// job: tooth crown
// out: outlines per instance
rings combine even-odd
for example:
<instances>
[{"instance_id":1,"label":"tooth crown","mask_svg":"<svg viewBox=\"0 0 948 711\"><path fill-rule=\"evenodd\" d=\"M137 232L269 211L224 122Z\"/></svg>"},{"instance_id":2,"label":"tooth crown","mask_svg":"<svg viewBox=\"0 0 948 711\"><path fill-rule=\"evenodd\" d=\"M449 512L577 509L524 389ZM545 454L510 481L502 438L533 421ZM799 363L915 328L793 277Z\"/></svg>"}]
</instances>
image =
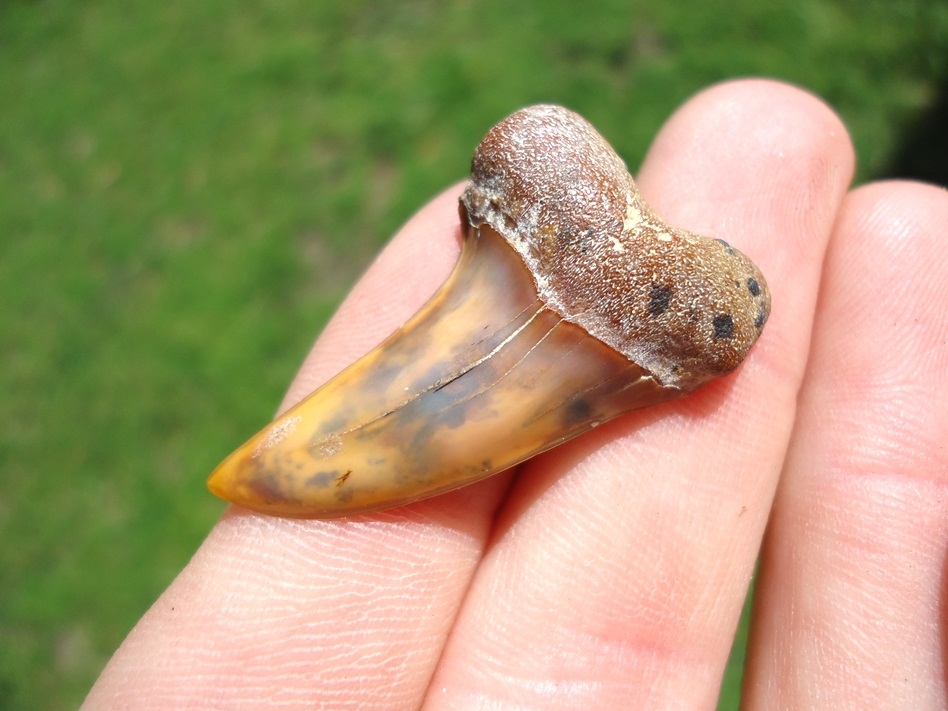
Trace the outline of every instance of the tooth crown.
<instances>
[{"instance_id":1,"label":"tooth crown","mask_svg":"<svg viewBox=\"0 0 948 711\"><path fill-rule=\"evenodd\" d=\"M648 371L663 386L688 391L737 367L758 337L770 312L770 296L765 280L754 264L724 241L696 235L669 225L653 213L638 191L622 160L586 120L561 106L538 105L518 111L493 127L474 152L471 181L461 199L463 214L474 228L486 223L503 236L523 260L535 280L537 291L547 306Z\"/></svg>"}]
</instances>

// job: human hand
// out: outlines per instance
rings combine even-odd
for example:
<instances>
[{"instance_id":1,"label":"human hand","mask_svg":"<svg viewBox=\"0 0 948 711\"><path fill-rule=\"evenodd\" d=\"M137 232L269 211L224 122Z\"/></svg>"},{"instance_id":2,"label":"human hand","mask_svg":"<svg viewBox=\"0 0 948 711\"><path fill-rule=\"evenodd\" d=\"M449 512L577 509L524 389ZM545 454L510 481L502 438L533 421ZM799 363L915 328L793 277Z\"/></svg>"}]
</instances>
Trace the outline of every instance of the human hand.
<instances>
[{"instance_id":1,"label":"human hand","mask_svg":"<svg viewBox=\"0 0 948 711\"><path fill-rule=\"evenodd\" d=\"M947 193L931 187L904 183L868 185L847 194L854 157L844 127L826 107L807 94L773 82L745 81L716 86L688 102L663 128L636 180L655 212L679 227L727 239L761 266L773 293L773 311L763 336L740 370L683 400L631 413L495 478L412 506L340 521L297 521L229 510L184 571L129 635L86 700L86 708L545 708L713 708L746 589L764 539L745 683L747 708L941 708L947 703L945 568L948 545L948 405ZM284 409L371 348L415 311L446 277L458 252L457 186L431 202L400 232L338 311L289 390Z\"/></svg>"}]
</instances>

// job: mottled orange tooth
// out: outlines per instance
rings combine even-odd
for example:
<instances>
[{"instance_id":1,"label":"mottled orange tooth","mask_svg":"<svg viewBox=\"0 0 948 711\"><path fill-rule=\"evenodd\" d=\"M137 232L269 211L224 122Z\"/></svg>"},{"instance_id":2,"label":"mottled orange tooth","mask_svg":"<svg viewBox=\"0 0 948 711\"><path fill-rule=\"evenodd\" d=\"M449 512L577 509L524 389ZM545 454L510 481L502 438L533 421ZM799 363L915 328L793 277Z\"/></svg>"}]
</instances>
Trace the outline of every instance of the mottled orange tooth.
<instances>
[{"instance_id":1,"label":"mottled orange tooth","mask_svg":"<svg viewBox=\"0 0 948 711\"><path fill-rule=\"evenodd\" d=\"M560 106L531 106L512 115L490 130L475 152L471 180L460 201L465 235L460 259L449 279L422 310L385 342L258 433L216 467L207 484L215 494L244 507L274 515L321 518L341 517L409 503L469 484L511 466L632 409L676 398L737 367L760 333L770 309L770 295L761 273L748 259L722 241L694 235L666 224L646 206L620 158L584 119Z\"/></svg>"}]
</instances>

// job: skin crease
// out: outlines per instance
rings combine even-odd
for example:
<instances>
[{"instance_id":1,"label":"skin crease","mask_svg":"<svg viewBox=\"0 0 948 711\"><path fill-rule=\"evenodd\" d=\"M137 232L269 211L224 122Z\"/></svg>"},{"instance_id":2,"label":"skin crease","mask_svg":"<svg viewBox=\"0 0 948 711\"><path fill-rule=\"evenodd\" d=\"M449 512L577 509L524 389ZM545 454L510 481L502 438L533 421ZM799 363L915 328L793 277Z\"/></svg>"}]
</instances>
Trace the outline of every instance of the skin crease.
<instances>
[{"instance_id":1,"label":"skin crease","mask_svg":"<svg viewBox=\"0 0 948 711\"><path fill-rule=\"evenodd\" d=\"M714 86L692 99L667 121L636 179L654 211L687 230L724 237L760 265L774 294L774 309L763 336L739 370L681 401L630 414L501 476L436 499L347 521L293 521L228 510L190 563L118 649L82 708L581 709L652 708L713 709L741 604L763 541L744 700L746 709L946 709L948 590L948 309L948 194L927 185L882 182L847 193L854 157L843 125L817 98L783 84L749 80ZM435 290L457 256L456 186L430 204L393 239L327 328L287 396L285 407L383 339ZM382 294L388 309L369 307Z\"/></svg>"}]
</instances>

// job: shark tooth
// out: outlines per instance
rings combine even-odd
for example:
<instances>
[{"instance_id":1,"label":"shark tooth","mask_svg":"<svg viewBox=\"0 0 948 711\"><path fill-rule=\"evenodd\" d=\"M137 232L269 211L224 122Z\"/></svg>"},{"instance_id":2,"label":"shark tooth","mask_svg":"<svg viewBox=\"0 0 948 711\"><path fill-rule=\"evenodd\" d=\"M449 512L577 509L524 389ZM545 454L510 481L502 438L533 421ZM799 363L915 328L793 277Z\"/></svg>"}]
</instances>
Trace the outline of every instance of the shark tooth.
<instances>
[{"instance_id":1,"label":"shark tooth","mask_svg":"<svg viewBox=\"0 0 948 711\"><path fill-rule=\"evenodd\" d=\"M758 337L770 312L770 295L762 274L749 259L720 239L704 237L670 226L649 209L619 156L586 120L561 106L541 105L521 109L492 128L475 150L470 181L459 202L464 236L460 259L448 280L421 310L386 341L282 415L225 459L209 477L208 488L224 499L264 514L331 519L410 503L473 483L540 453L628 411L677 398L738 367Z\"/></svg>"}]
</instances>

